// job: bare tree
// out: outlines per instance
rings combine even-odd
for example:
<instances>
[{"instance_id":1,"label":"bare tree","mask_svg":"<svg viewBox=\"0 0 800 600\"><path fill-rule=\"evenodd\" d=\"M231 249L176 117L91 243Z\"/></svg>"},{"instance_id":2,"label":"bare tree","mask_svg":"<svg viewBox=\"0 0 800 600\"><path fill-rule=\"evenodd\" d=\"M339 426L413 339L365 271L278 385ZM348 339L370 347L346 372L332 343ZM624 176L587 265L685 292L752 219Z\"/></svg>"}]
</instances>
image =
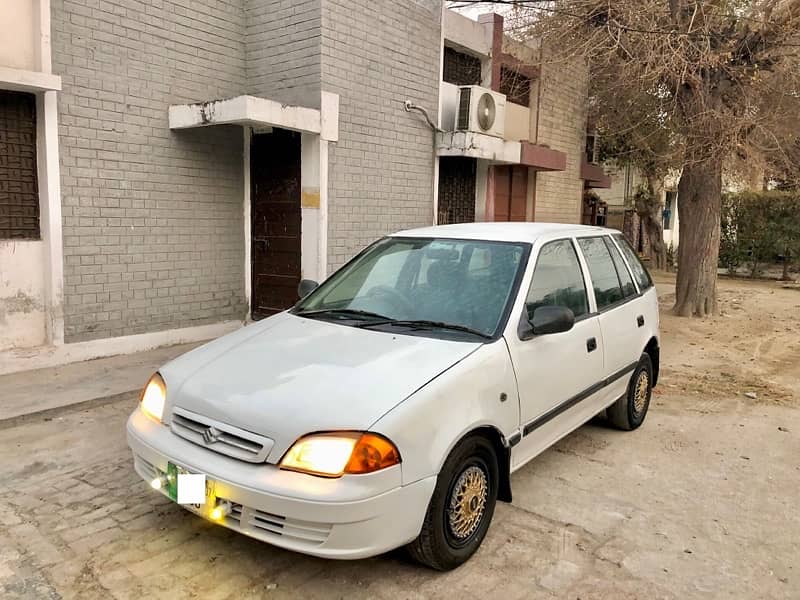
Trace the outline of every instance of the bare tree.
<instances>
[{"instance_id":1,"label":"bare tree","mask_svg":"<svg viewBox=\"0 0 800 600\"><path fill-rule=\"evenodd\" d=\"M637 113L640 105L653 108L649 118L655 118L674 140L669 151L682 168L678 191L681 242L679 248L675 312L684 316L703 316L717 312L716 278L719 254L722 171L731 158L749 163L764 162L764 156L780 156L792 143L786 116L800 114L800 0L556 0L548 1L520 0L500 3L515 5L514 36L540 39L567 57L583 56L590 61L593 76L601 80L610 94L615 92Z\"/></svg>"},{"instance_id":2,"label":"bare tree","mask_svg":"<svg viewBox=\"0 0 800 600\"><path fill-rule=\"evenodd\" d=\"M654 96L648 104L637 98L620 94L616 83L603 78L601 73L591 78L590 99L592 118L599 135L600 158L603 162L633 167L643 176L645 183L634 195L634 208L641 221L644 235L648 238L651 259L656 269L671 269L667 263L667 247L663 240L662 199L664 180L671 170L680 168L675 152L676 142L662 123Z\"/></svg>"}]
</instances>

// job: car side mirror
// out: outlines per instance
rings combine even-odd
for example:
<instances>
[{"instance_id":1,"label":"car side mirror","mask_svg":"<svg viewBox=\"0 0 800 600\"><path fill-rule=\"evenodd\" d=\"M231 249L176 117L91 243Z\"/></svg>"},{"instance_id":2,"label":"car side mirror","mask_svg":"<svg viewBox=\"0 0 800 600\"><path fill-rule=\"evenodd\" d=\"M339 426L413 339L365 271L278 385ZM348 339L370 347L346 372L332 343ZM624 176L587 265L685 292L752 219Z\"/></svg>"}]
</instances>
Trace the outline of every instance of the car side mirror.
<instances>
[{"instance_id":1,"label":"car side mirror","mask_svg":"<svg viewBox=\"0 0 800 600\"><path fill-rule=\"evenodd\" d=\"M305 297L317 288L319 284L315 281L307 279L302 279L298 286L298 295L301 299Z\"/></svg>"},{"instance_id":2,"label":"car side mirror","mask_svg":"<svg viewBox=\"0 0 800 600\"><path fill-rule=\"evenodd\" d=\"M531 320L534 335L545 335L566 332L573 328L575 321L575 316L571 309L561 306L541 306L536 309Z\"/></svg>"},{"instance_id":3,"label":"car side mirror","mask_svg":"<svg viewBox=\"0 0 800 600\"><path fill-rule=\"evenodd\" d=\"M567 307L559 306L541 306L536 308L532 317L522 323L520 327L520 338L524 340L540 335L547 335L566 332L573 328L575 321L575 317L573 311Z\"/></svg>"}]
</instances>

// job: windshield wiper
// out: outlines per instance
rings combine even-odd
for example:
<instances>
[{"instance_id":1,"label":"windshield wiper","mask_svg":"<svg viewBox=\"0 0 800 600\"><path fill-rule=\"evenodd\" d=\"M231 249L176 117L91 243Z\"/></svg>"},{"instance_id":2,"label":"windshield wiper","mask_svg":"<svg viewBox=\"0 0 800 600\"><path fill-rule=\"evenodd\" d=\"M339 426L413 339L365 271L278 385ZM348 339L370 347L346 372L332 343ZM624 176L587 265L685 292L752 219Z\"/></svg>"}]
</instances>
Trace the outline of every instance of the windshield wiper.
<instances>
[{"instance_id":1,"label":"windshield wiper","mask_svg":"<svg viewBox=\"0 0 800 600\"><path fill-rule=\"evenodd\" d=\"M445 322L429 320L388 320L369 322L359 325L359 327L363 328L387 325L406 327L422 330L438 329L455 331L467 333L489 340L494 338L493 336L472 328L466 326Z\"/></svg>"},{"instance_id":2,"label":"windshield wiper","mask_svg":"<svg viewBox=\"0 0 800 600\"><path fill-rule=\"evenodd\" d=\"M386 315L376 313L362 310L342 308L336 309L324 309L300 311L294 313L299 316L311 317L322 316L337 316L355 318L360 318L379 319L385 321L389 319Z\"/></svg>"}]
</instances>

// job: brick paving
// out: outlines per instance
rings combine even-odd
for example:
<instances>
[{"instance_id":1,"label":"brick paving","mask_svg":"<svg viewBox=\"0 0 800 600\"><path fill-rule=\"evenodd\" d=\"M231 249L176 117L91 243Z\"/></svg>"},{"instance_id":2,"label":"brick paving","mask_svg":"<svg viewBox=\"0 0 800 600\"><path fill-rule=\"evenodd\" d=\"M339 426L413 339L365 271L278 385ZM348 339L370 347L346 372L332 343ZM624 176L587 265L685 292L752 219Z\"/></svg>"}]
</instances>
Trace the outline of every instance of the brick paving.
<instances>
[{"instance_id":1,"label":"brick paving","mask_svg":"<svg viewBox=\"0 0 800 600\"><path fill-rule=\"evenodd\" d=\"M800 553L800 517L790 509L798 492L796 457L800 448L795 434L775 433L777 423L792 431L800 431L798 410L770 405L701 416L680 407L680 398L657 402L644 428L629 435L591 424L572 434L514 476L514 504L500 504L485 544L465 567L443 575L410 564L401 551L355 563L327 561L280 550L202 520L154 493L133 471L123 425L137 398L133 395L111 402L0 423L0 596L5 599L76 598L220 598L485 598L703 598L723 595L744 598L790 598L800 583L796 560Z\"/></svg>"}]
</instances>

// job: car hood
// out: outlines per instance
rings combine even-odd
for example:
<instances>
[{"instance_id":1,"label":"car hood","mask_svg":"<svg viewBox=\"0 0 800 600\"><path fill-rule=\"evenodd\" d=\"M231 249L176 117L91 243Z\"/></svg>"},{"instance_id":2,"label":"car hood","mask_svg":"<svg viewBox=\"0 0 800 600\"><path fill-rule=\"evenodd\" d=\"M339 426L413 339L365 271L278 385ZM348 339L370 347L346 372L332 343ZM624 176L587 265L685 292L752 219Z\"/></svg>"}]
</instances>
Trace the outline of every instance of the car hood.
<instances>
[{"instance_id":1,"label":"car hood","mask_svg":"<svg viewBox=\"0 0 800 600\"><path fill-rule=\"evenodd\" d=\"M339 430L366 430L383 415L438 375L477 349L481 343L443 340L363 329L281 313L200 347L165 365L160 371L167 385L168 395L167 419L173 407L179 407L272 439L274 443L267 462L276 462L299 437L313 432Z\"/></svg>"}]
</instances>

